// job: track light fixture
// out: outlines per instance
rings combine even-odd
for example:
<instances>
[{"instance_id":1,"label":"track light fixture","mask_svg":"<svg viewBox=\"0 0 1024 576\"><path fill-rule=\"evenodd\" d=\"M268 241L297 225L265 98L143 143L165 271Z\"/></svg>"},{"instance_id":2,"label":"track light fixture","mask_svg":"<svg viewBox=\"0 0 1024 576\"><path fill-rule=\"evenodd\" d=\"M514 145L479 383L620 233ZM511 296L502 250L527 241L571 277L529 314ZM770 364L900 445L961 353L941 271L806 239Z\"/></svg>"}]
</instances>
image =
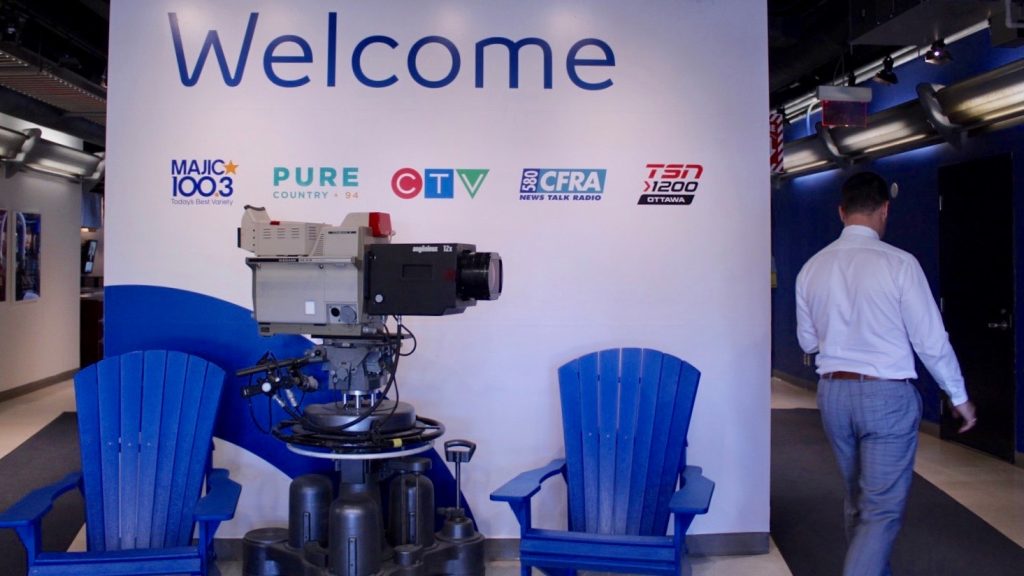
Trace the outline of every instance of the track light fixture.
<instances>
[{"instance_id":1,"label":"track light fixture","mask_svg":"<svg viewBox=\"0 0 1024 576\"><path fill-rule=\"evenodd\" d=\"M893 58L890 56L886 56L883 61L881 70L874 76L874 80L882 84L890 85L897 84L899 80L893 70L894 64Z\"/></svg>"},{"instance_id":2,"label":"track light fixture","mask_svg":"<svg viewBox=\"0 0 1024 576\"><path fill-rule=\"evenodd\" d=\"M946 47L944 40L941 39L934 42L926 53L925 58L926 63L940 65L950 61L954 58Z\"/></svg>"}]
</instances>

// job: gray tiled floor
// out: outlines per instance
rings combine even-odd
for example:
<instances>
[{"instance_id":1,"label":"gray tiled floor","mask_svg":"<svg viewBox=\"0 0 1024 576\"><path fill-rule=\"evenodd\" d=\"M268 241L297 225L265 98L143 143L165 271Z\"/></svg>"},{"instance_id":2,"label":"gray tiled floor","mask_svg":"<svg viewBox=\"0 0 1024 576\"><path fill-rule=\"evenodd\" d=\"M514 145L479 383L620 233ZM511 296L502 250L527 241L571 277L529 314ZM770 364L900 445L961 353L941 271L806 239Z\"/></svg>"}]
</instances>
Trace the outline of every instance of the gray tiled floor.
<instances>
[{"instance_id":1,"label":"gray tiled floor","mask_svg":"<svg viewBox=\"0 0 1024 576\"><path fill-rule=\"evenodd\" d=\"M915 470L1019 544L1024 546L1024 469L1007 464L958 445L942 441L927 435L922 435ZM64 411L74 410L73 391L69 381L0 404L0 456L5 455ZM769 554L752 556L694 558L694 576L792 576L773 543ZM814 396L809 392L773 378L772 385L772 408L814 408ZM519 573L518 563L510 561L488 563L487 575L512 576ZM222 564L222 573L226 576L237 576L241 574L240 562ZM73 547L81 548L81 538Z\"/></svg>"},{"instance_id":2,"label":"gray tiled floor","mask_svg":"<svg viewBox=\"0 0 1024 576\"><path fill-rule=\"evenodd\" d=\"M695 558L693 564L693 576L791 576L790 572L773 545L772 550L768 555L748 556ZM519 562L514 561L491 561L486 566L486 576L519 576L520 572ZM222 576L243 576L239 561L220 564ZM535 576L541 573L534 571Z\"/></svg>"}]
</instances>

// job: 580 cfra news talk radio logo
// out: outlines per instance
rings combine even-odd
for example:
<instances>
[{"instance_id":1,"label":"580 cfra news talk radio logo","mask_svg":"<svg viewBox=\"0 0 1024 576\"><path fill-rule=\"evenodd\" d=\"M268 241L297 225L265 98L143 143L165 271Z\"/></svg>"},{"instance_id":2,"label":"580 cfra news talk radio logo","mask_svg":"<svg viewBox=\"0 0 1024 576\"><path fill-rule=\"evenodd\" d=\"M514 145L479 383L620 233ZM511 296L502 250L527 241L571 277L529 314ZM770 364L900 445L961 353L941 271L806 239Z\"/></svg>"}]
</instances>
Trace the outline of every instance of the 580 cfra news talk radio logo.
<instances>
[{"instance_id":1,"label":"580 cfra news talk radio logo","mask_svg":"<svg viewBox=\"0 0 1024 576\"><path fill-rule=\"evenodd\" d=\"M704 169L702 164L664 163L647 163L646 168L646 176L643 187L643 192L638 201L638 205L690 205L693 201L700 184Z\"/></svg>"},{"instance_id":2,"label":"580 cfra news talk radio logo","mask_svg":"<svg viewBox=\"0 0 1024 576\"><path fill-rule=\"evenodd\" d=\"M172 159L170 163L171 179L171 202L176 205L231 205L234 201L234 179L237 174L238 165L231 160L209 159Z\"/></svg>"}]
</instances>

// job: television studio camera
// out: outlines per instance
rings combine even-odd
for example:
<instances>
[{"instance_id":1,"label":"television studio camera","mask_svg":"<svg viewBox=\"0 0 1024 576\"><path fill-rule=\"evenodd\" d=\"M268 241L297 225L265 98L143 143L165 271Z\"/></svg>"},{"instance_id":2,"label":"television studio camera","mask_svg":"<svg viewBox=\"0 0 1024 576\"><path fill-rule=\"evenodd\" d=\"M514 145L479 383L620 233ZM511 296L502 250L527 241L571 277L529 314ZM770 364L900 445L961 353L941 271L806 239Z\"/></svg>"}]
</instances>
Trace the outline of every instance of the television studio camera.
<instances>
[{"instance_id":1,"label":"television studio camera","mask_svg":"<svg viewBox=\"0 0 1024 576\"><path fill-rule=\"evenodd\" d=\"M333 460L339 475L337 490L325 475L305 475L293 480L289 492L289 528L263 528L250 531L244 539L243 573L249 576L275 576L279 574L312 574L328 576L483 574L483 539L460 507L460 465L471 460L476 445L463 439L445 442L445 458L456 465L456 508L443 509L444 527L434 534L434 487L426 475L432 461L421 456L445 430L440 422L418 415L413 406L398 399L397 371L400 359L415 351L416 339L401 320L405 316L436 316L460 313L480 300L497 300L502 290L502 261L497 253L479 252L470 244L442 243L393 244L390 215L377 212L348 214L341 225L271 220L264 208L246 206L238 233L238 246L254 254L245 261L252 270L253 312L261 335L304 334L321 340L298 358L279 359L267 354L254 366L237 371L236 375L251 378L241 393L249 398L265 394L288 415L269 431L297 454ZM306 404L306 394L326 387L333 400ZM317 365L323 370L319 379L303 369ZM386 500L379 486L386 479L390 482ZM404 342L412 340L412 351L402 352Z\"/></svg>"}]
</instances>

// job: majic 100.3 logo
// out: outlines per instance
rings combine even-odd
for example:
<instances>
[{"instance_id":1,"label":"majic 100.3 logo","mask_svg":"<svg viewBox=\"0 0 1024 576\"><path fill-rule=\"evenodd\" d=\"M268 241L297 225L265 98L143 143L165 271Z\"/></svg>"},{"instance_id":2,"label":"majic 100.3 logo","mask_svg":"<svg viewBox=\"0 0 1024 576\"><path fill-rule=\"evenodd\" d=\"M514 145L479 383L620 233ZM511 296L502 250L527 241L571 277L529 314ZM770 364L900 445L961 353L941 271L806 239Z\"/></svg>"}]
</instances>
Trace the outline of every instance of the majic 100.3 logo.
<instances>
[{"instance_id":1,"label":"majic 100.3 logo","mask_svg":"<svg viewBox=\"0 0 1024 576\"><path fill-rule=\"evenodd\" d=\"M184 159L180 160L171 160L172 203L178 205L233 205L234 181L239 166L232 161L220 159Z\"/></svg>"}]
</instances>

